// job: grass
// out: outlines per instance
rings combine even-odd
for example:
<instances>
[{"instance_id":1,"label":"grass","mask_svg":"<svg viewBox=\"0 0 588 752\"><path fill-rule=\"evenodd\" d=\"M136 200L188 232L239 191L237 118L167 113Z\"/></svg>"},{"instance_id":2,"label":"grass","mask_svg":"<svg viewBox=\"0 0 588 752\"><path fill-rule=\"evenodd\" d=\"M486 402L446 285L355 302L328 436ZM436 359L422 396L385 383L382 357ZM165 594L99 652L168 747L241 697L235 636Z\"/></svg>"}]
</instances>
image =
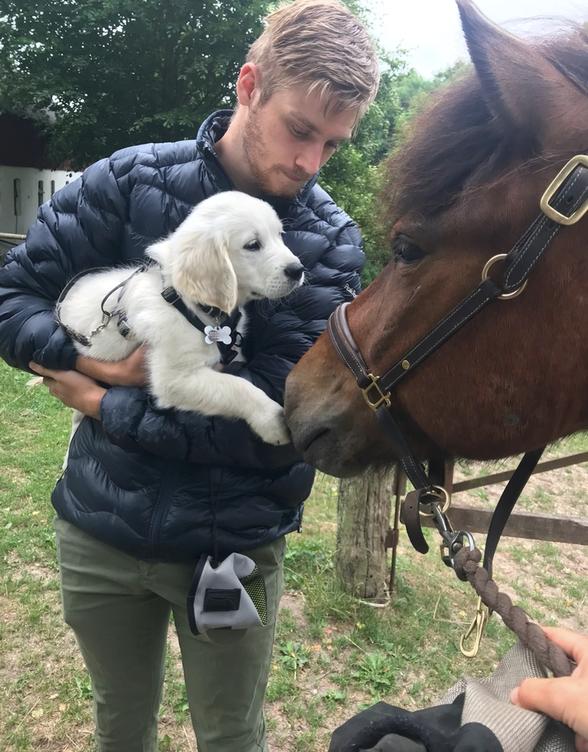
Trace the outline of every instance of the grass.
<instances>
[{"instance_id":1,"label":"grass","mask_svg":"<svg viewBox=\"0 0 588 752\"><path fill-rule=\"evenodd\" d=\"M290 535L285 565L286 584L268 691L268 725L272 752L318 752L327 748L330 731L357 711L382 699L411 709L429 704L463 674L483 675L489 672L514 639L498 620L491 619L479 658L469 662L458 651L459 638L473 614L475 597L440 561L434 549L427 557L414 553L402 535L396 587L390 607L378 610L357 602L339 590L333 571L336 525L337 483L331 478L320 476L306 508L303 533ZM41 389L26 389L27 376L0 365L0 698L0 749L4 751L89 752L93 749L91 706L92 688L70 631L62 623L52 523L51 490L58 476L69 429L69 413ZM586 581L588 553L584 547L505 540L496 559L497 579L535 617L547 623L562 622L587 629ZM195 748L176 644L172 638L168 655L165 693L160 715L160 752L193 752ZM546 510L561 501L565 513L586 516L585 468L569 468L553 476L549 489L541 478L527 493L527 508ZM585 450L587 437L572 437L559 448L559 454ZM498 491L484 488L467 498L477 504L492 505ZM463 474L474 475L478 468L464 465Z\"/></svg>"}]
</instances>

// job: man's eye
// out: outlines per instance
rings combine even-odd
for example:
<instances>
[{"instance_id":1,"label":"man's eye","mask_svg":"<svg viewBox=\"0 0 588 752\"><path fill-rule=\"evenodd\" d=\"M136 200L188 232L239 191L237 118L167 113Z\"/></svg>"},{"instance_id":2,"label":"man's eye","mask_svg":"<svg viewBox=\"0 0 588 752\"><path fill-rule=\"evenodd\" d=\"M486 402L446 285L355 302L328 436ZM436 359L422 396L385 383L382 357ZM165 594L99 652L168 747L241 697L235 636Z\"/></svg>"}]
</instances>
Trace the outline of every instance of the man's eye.
<instances>
[{"instance_id":1,"label":"man's eye","mask_svg":"<svg viewBox=\"0 0 588 752\"><path fill-rule=\"evenodd\" d=\"M244 245L244 249L250 251L258 251L261 249L261 245L259 241L257 240L252 240Z\"/></svg>"},{"instance_id":2,"label":"man's eye","mask_svg":"<svg viewBox=\"0 0 588 752\"><path fill-rule=\"evenodd\" d=\"M399 234L393 240L392 247L394 260L406 263L414 263L421 260L426 255L425 251L405 235Z\"/></svg>"},{"instance_id":3,"label":"man's eye","mask_svg":"<svg viewBox=\"0 0 588 752\"><path fill-rule=\"evenodd\" d=\"M298 139L305 139L309 137L310 133L307 131L303 131L298 129L294 127L290 127L290 130L293 136Z\"/></svg>"}]
</instances>

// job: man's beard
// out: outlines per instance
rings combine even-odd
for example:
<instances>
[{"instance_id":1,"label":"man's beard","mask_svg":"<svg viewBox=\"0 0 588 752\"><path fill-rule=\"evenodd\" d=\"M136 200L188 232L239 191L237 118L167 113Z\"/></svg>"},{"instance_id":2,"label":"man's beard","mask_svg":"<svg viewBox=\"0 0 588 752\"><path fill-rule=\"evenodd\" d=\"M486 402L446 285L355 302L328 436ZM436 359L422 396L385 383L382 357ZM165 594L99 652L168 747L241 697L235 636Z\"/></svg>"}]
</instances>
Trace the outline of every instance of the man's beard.
<instances>
[{"instance_id":1,"label":"man's beard","mask_svg":"<svg viewBox=\"0 0 588 752\"><path fill-rule=\"evenodd\" d=\"M262 138L256 110L251 110L243 130L243 150L247 163L247 168L252 179L261 195L274 196L285 198L294 198L307 180L301 179L299 184L293 181L289 181L283 173L276 167L265 169L260 168L267 154L267 148ZM275 182L276 178L281 178L279 187L276 191Z\"/></svg>"}]
</instances>

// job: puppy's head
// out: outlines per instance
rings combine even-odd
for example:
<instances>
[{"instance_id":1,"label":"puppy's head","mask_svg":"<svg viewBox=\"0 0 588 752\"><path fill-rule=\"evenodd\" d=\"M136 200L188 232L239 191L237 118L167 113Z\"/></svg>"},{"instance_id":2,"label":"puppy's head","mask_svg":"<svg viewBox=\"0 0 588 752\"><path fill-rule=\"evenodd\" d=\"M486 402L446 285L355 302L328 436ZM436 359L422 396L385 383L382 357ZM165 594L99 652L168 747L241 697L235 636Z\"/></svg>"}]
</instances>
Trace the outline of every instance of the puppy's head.
<instances>
[{"instance_id":1,"label":"puppy's head","mask_svg":"<svg viewBox=\"0 0 588 752\"><path fill-rule=\"evenodd\" d=\"M285 296L303 282L303 267L299 260L283 243L281 222L272 207L264 201L236 191L227 191L208 198L199 204L169 238L151 247L150 253L170 271L172 284L181 296L192 302L217 307L229 313L236 306L258 298L276 298Z\"/></svg>"},{"instance_id":2,"label":"puppy's head","mask_svg":"<svg viewBox=\"0 0 588 752\"><path fill-rule=\"evenodd\" d=\"M167 238L151 246L148 250L148 254L161 264L162 268L170 275L172 285L184 300L189 303L215 307L228 313L234 309L237 303L238 290L236 276L229 255L224 235L219 224L206 209L207 199L196 206L180 226Z\"/></svg>"},{"instance_id":3,"label":"puppy's head","mask_svg":"<svg viewBox=\"0 0 588 752\"><path fill-rule=\"evenodd\" d=\"M237 278L239 303L261 298L278 298L286 295L302 284L304 276L304 268L298 258L287 248L282 239L282 225L274 209L267 203L261 200L239 192L227 192L216 197L221 202L226 202L230 220L225 226L227 248Z\"/></svg>"}]
</instances>

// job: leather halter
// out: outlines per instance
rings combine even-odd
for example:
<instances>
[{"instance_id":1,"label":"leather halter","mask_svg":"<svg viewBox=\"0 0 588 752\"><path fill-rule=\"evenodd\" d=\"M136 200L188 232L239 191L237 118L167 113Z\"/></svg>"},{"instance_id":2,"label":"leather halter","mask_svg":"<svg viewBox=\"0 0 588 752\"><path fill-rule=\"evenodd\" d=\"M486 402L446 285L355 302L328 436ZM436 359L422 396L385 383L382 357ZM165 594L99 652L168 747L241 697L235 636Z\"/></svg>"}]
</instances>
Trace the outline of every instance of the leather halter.
<instances>
[{"instance_id":1,"label":"leather halter","mask_svg":"<svg viewBox=\"0 0 588 752\"><path fill-rule=\"evenodd\" d=\"M523 292L529 275L547 248L562 228L577 223L588 210L588 155L582 154L572 158L551 182L540 200L540 213L507 254L494 255L484 266L481 283L443 318L413 347L402 356L399 361L381 376L375 375L367 365L349 327L346 314L348 303L344 303L334 311L328 322L328 331L333 345L339 357L352 372L368 405L374 412L383 433L394 447L402 468L416 490L407 495L403 508L404 519L411 542L418 551L426 553L428 546L422 533L419 516L424 505L432 509L436 524L443 536L446 548L445 563L452 566L454 555L468 538L471 545L471 535L462 531L452 531L440 503L449 498L445 489L432 483L423 466L415 457L392 413L392 389L492 300L512 298ZM526 454L506 488L494 513L487 539L484 566L491 571L492 557L511 510L540 457L543 448ZM502 283L495 283L487 274L496 261L503 261Z\"/></svg>"}]
</instances>

